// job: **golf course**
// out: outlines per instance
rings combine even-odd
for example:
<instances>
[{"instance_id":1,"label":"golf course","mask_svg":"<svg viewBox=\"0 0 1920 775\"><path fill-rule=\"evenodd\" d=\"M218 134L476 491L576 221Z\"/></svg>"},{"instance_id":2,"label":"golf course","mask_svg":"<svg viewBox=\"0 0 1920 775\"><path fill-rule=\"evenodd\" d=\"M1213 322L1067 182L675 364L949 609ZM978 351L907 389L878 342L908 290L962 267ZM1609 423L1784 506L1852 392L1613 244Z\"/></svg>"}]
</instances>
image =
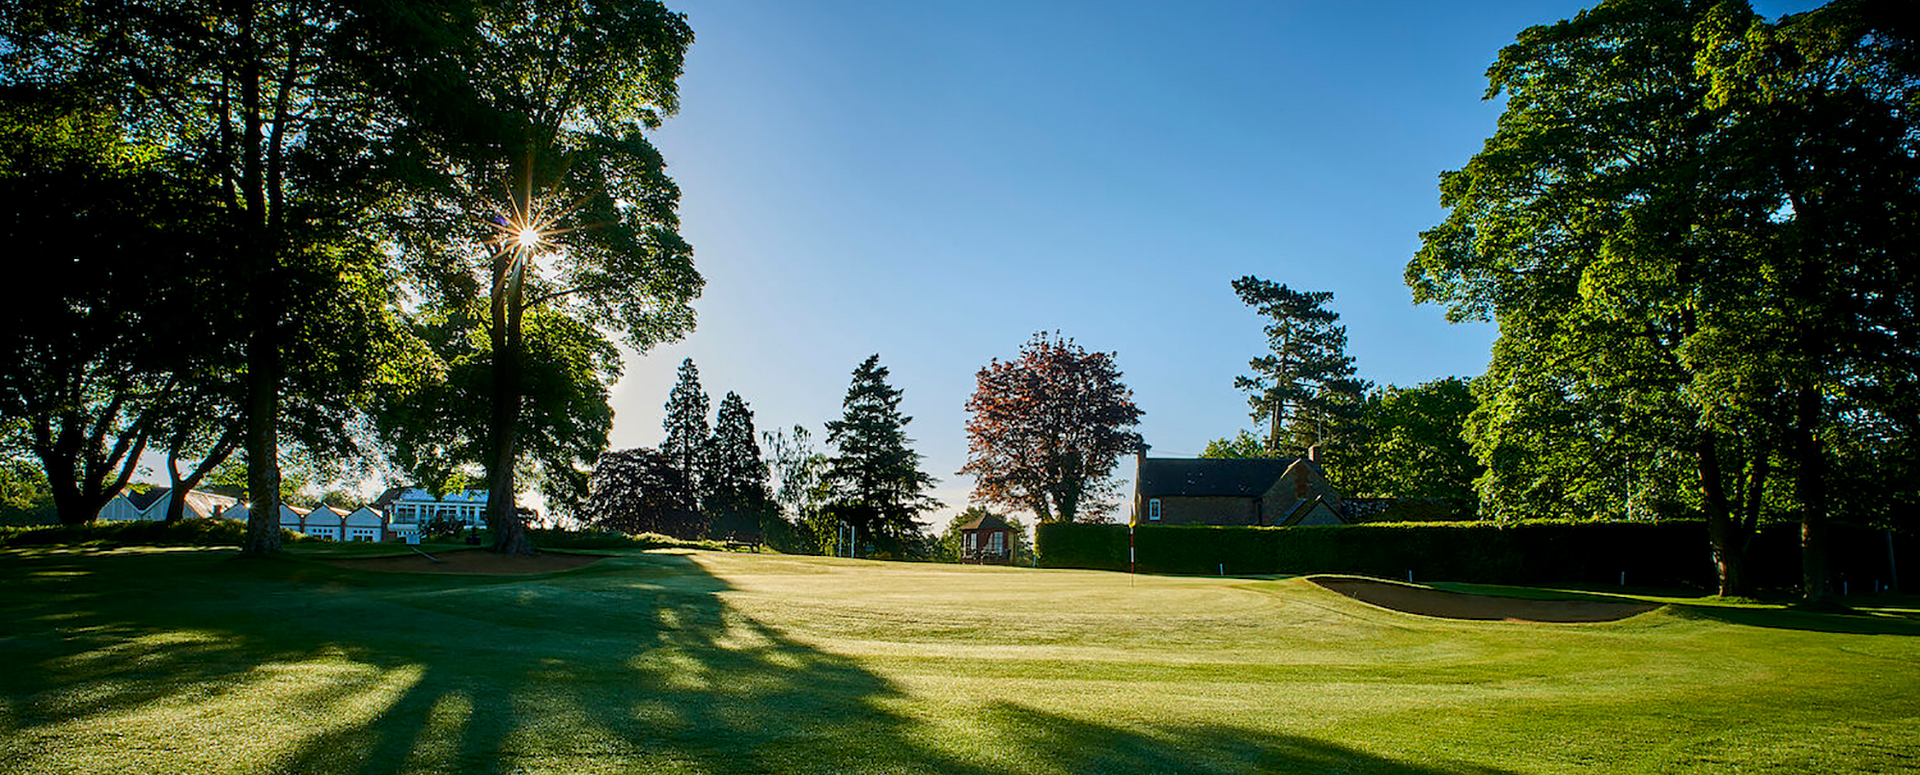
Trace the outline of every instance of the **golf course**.
<instances>
[{"instance_id":1,"label":"golf course","mask_svg":"<svg viewBox=\"0 0 1920 775\"><path fill-rule=\"evenodd\" d=\"M1920 599L1888 595L1850 598L1853 613L1820 614L1708 598L1436 585L1452 591L1530 598L1531 605L1566 597L1625 618L1575 623L1421 615L1378 606L1338 590L1380 588L1393 600L1438 594L1341 579L1174 577L697 551L608 551L605 558L558 561L519 574L440 572L424 558L371 559L395 546L295 545L284 556L245 560L229 549L0 549L0 773L968 773L1344 773L1899 772L1920 769Z\"/></svg>"}]
</instances>

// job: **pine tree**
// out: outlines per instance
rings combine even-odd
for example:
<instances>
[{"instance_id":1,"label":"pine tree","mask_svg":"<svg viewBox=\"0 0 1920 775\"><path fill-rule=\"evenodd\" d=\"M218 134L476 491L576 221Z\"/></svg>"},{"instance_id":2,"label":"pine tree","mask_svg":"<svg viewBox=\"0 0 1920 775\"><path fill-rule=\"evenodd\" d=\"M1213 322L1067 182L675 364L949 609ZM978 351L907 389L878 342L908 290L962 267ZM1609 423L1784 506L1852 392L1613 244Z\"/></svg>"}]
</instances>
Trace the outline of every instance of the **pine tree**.
<instances>
[{"instance_id":1,"label":"pine tree","mask_svg":"<svg viewBox=\"0 0 1920 775\"><path fill-rule=\"evenodd\" d=\"M1329 440L1342 420L1358 408L1368 384L1356 378L1353 358L1345 353L1347 329L1338 323L1339 315L1327 307L1334 295L1330 292L1299 291L1249 275L1231 283L1241 299L1271 321L1265 328L1272 353L1250 361L1253 376L1236 377L1235 387L1248 392L1253 421L1269 423L1267 442L1271 450L1301 451Z\"/></svg>"},{"instance_id":2,"label":"pine tree","mask_svg":"<svg viewBox=\"0 0 1920 775\"><path fill-rule=\"evenodd\" d=\"M768 488L769 468L762 455L753 424L753 412L737 393L729 392L722 401L717 413L710 449L712 454L707 472L706 491L710 510L733 512L756 511L771 502Z\"/></svg>"},{"instance_id":3,"label":"pine tree","mask_svg":"<svg viewBox=\"0 0 1920 775\"><path fill-rule=\"evenodd\" d=\"M691 358L686 358L678 369L678 380L665 407L666 412L663 422L665 437L660 449L671 466L678 472L686 490L681 495L681 501L697 506L700 493L706 492L705 481L710 441L707 419L710 401L700 384L697 368Z\"/></svg>"},{"instance_id":4,"label":"pine tree","mask_svg":"<svg viewBox=\"0 0 1920 775\"><path fill-rule=\"evenodd\" d=\"M898 411L903 392L887 384L888 369L879 365L878 354L869 357L855 370L843 404L843 418L827 423L828 440L837 450L824 477L833 492L827 509L832 516L855 527L862 541L870 537L883 546L901 547L904 539L919 532L916 515L940 506L927 492L937 481L919 468L922 456L912 450L904 429L911 419Z\"/></svg>"}]
</instances>

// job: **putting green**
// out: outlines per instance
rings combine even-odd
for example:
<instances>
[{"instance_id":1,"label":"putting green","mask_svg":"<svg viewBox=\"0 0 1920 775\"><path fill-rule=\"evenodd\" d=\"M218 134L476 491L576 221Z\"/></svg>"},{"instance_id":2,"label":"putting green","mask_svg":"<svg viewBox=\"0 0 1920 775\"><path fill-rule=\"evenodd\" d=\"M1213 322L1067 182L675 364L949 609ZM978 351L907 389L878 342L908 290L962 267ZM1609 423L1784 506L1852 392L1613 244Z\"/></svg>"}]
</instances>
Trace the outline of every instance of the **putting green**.
<instances>
[{"instance_id":1,"label":"putting green","mask_svg":"<svg viewBox=\"0 0 1920 775\"><path fill-rule=\"evenodd\" d=\"M1300 579L1189 578L718 553L626 552L582 568L520 577L367 572L296 557L246 561L224 551L133 549L89 552L23 549L0 552L0 773L854 772L1027 773L1158 772L1558 773L1565 772L1898 772L1920 767L1920 620L1911 598L1884 599L1879 610L1840 616L1683 601L1618 622L1568 624L1440 619L1381 609Z\"/></svg>"}]
</instances>

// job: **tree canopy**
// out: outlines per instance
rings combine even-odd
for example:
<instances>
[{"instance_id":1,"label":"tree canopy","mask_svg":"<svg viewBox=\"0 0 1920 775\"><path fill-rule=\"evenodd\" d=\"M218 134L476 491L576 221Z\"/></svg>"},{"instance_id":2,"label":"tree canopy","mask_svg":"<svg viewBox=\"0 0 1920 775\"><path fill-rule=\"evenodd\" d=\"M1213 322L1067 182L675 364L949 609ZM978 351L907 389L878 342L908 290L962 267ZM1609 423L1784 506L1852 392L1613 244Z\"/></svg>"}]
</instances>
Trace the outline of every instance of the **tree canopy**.
<instances>
[{"instance_id":1,"label":"tree canopy","mask_svg":"<svg viewBox=\"0 0 1920 775\"><path fill-rule=\"evenodd\" d=\"M1232 282L1240 299L1268 320L1264 328L1271 352L1250 360L1251 375L1236 377L1235 388L1248 392L1253 421L1268 423L1267 448L1299 453L1336 437L1335 427L1358 403L1367 385L1356 377L1352 357L1346 354L1346 328L1338 324L1339 314L1331 310L1332 292L1301 291L1248 275Z\"/></svg>"},{"instance_id":2,"label":"tree canopy","mask_svg":"<svg viewBox=\"0 0 1920 775\"><path fill-rule=\"evenodd\" d=\"M1134 429L1142 414L1123 382L1113 353L1089 352L1068 338L1037 332L1021 349L1018 359L1002 362L996 359L977 373L977 389L967 403L969 448L967 464L958 472L975 477L974 499L990 504L1030 510L1039 522L1071 522L1082 516L1097 516L1113 508L1116 493L1110 476L1120 457L1142 450L1142 439Z\"/></svg>"},{"instance_id":3,"label":"tree canopy","mask_svg":"<svg viewBox=\"0 0 1920 775\"><path fill-rule=\"evenodd\" d=\"M855 368L844 402L842 419L827 422L828 441L835 449L822 478L831 493L825 510L829 517L854 527L863 541L872 541L884 550L904 551L909 538L920 533L917 516L940 505L927 492L937 481L919 468L923 457L913 449L904 429L911 419L899 410L903 392L887 383L889 372L875 353Z\"/></svg>"}]
</instances>

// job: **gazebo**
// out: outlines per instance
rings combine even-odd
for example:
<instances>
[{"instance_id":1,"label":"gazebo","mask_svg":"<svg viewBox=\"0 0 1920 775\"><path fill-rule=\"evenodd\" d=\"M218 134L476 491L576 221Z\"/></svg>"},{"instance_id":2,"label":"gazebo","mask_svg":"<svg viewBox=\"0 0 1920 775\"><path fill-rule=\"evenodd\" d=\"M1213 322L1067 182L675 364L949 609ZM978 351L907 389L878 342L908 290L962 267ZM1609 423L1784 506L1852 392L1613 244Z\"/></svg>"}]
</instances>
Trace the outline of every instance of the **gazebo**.
<instances>
[{"instance_id":1,"label":"gazebo","mask_svg":"<svg viewBox=\"0 0 1920 775\"><path fill-rule=\"evenodd\" d=\"M1014 529L998 515L987 513L961 525L962 537L961 562L979 564L1012 564L1014 556Z\"/></svg>"}]
</instances>

